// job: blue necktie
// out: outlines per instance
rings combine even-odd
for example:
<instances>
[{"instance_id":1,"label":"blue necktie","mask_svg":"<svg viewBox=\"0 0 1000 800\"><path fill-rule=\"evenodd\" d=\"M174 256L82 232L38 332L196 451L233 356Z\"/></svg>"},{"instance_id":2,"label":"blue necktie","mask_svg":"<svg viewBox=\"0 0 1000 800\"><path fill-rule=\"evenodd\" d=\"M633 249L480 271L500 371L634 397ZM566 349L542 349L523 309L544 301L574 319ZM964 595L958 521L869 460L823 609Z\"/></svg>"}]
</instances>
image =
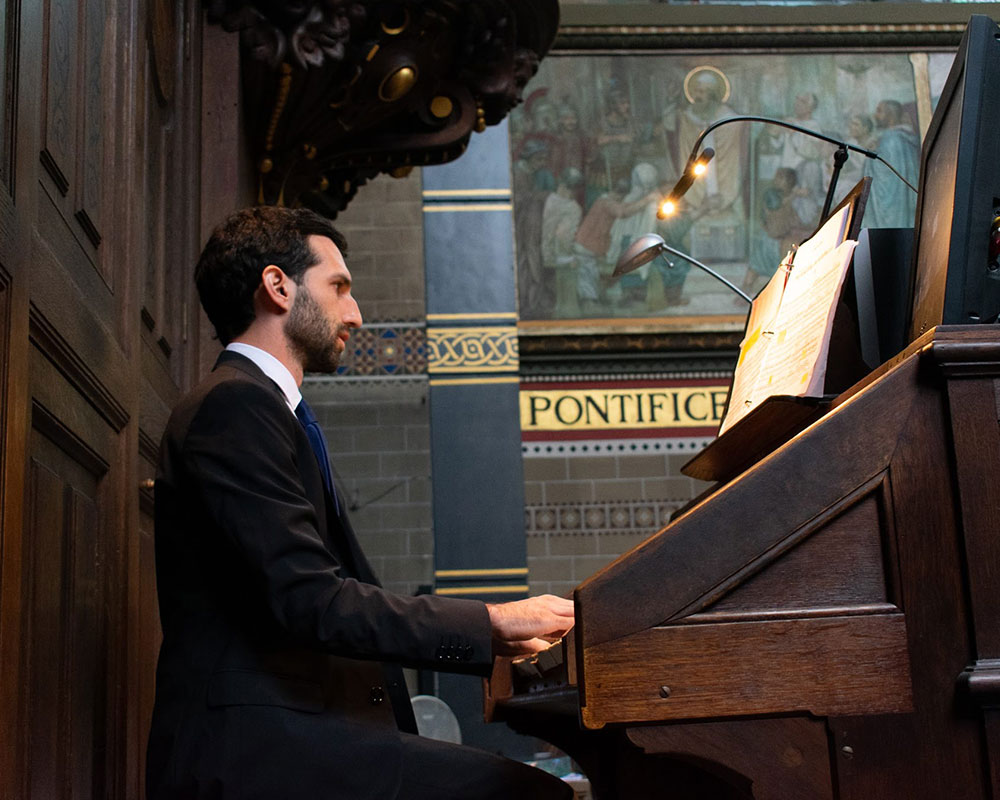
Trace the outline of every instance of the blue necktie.
<instances>
[{"instance_id":1,"label":"blue necktie","mask_svg":"<svg viewBox=\"0 0 1000 800\"><path fill-rule=\"evenodd\" d=\"M339 503L334 485L331 467L324 435L320 426L314 414L303 397L295 410L295 414L305 430L311 446L319 464L325 485L333 500L334 508L339 517Z\"/></svg>"}]
</instances>

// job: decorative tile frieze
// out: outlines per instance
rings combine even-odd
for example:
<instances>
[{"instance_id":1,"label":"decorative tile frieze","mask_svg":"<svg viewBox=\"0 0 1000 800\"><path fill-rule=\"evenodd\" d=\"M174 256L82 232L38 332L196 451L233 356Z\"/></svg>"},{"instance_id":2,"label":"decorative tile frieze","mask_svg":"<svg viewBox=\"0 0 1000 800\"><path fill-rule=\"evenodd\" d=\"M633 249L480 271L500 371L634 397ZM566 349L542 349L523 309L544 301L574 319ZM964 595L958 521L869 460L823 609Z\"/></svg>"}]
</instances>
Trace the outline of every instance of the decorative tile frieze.
<instances>
[{"instance_id":1,"label":"decorative tile frieze","mask_svg":"<svg viewBox=\"0 0 1000 800\"><path fill-rule=\"evenodd\" d=\"M671 438L623 439L607 439L560 441L527 441L522 443L522 454L524 458L561 456L570 458L591 457L598 455L626 455L681 454L689 457L699 452L711 442L714 437L675 437Z\"/></svg>"},{"instance_id":2,"label":"decorative tile frieze","mask_svg":"<svg viewBox=\"0 0 1000 800\"><path fill-rule=\"evenodd\" d=\"M563 536L630 533L651 534L663 528L669 523L671 514L685 503L686 499L642 500L571 504L528 505L525 509L525 526L527 536Z\"/></svg>"},{"instance_id":3,"label":"decorative tile frieze","mask_svg":"<svg viewBox=\"0 0 1000 800\"><path fill-rule=\"evenodd\" d=\"M420 323L375 323L353 332L338 368L338 375L357 376L395 376L424 374L427 370L427 348L425 327Z\"/></svg>"},{"instance_id":4,"label":"decorative tile frieze","mask_svg":"<svg viewBox=\"0 0 1000 800\"><path fill-rule=\"evenodd\" d=\"M516 328L512 325L476 327L432 327L427 330L427 368L429 373L502 372L518 371L518 342Z\"/></svg>"}]
</instances>

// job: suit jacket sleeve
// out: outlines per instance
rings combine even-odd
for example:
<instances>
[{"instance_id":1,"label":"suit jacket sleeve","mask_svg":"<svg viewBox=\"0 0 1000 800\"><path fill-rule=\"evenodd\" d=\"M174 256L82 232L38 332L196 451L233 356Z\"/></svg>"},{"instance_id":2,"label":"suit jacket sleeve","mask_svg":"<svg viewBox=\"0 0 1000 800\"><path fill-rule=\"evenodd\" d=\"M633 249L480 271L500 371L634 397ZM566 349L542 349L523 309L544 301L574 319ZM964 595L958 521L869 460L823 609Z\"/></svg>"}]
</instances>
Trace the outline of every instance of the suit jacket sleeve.
<instances>
[{"instance_id":1,"label":"suit jacket sleeve","mask_svg":"<svg viewBox=\"0 0 1000 800\"><path fill-rule=\"evenodd\" d=\"M297 459L296 436L303 432L279 395L262 385L246 381L226 381L213 388L191 421L175 455L183 461L212 525L233 545L245 564L232 566L250 570L276 621L296 639L319 650L351 657L385 660L458 672L488 673L492 661L490 620L483 602L427 595L414 597L398 595L342 575L341 565L320 534L316 509L306 495Z\"/></svg>"}]
</instances>

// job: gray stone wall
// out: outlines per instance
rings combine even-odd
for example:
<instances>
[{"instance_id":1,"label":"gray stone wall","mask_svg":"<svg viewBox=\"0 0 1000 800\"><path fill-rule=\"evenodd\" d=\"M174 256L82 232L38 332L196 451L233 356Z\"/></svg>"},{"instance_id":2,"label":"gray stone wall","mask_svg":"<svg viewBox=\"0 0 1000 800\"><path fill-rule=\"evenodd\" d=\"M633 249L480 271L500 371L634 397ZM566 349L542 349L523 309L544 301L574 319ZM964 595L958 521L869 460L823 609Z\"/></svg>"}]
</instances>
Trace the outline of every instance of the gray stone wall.
<instances>
[{"instance_id":1,"label":"gray stone wall","mask_svg":"<svg viewBox=\"0 0 1000 800\"><path fill-rule=\"evenodd\" d=\"M386 589L403 594L413 594L422 586L433 583L433 549L430 484L429 426L427 408L427 383L423 379L371 381L360 381L347 378L307 379L302 389L325 429L340 495L347 508L351 523L368 558Z\"/></svg>"},{"instance_id":2,"label":"gray stone wall","mask_svg":"<svg viewBox=\"0 0 1000 800\"><path fill-rule=\"evenodd\" d=\"M423 256L422 204L420 170L414 170L408 177L400 179L382 175L360 188L346 210L340 213L333 224L347 237L349 253L347 261L355 282L355 294L366 322L424 321L426 307Z\"/></svg>"},{"instance_id":3,"label":"gray stone wall","mask_svg":"<svg viewBox=\"0 0 1000 800\"><path fill-rule=\"evenodd\" d=\"M709 485L682 475L679 468L703 446L703 440L663 440L656 441L608 443L604 453L570 452L570 445L548 446L554 453L536 454L529 451L547 446L525 447L526 529L530 593L535 594L546 592L563 595L603 567L666 525L672 513Z\"/></svg>"}]
</instances>

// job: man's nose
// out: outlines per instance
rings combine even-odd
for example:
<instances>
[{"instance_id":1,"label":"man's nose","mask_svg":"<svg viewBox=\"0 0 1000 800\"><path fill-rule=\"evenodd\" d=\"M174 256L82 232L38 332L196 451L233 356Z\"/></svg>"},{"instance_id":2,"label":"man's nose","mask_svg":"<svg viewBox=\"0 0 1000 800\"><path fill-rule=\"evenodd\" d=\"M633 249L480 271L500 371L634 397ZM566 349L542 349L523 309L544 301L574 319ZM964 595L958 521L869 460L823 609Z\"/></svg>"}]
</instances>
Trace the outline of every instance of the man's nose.
<instances>
[{"instance_id":1,"label":"man's nose","mask_svg":"<svg viewBox=\"0 0 1000 800\"><path fill-rule=\"evenodd\" d=\"M354 297L350 296L350 303L347 312L344 317L343 322L350 327L356 328L360 328L363 322L362 315L358 304Z\"/></svg>"}]
</instances>

